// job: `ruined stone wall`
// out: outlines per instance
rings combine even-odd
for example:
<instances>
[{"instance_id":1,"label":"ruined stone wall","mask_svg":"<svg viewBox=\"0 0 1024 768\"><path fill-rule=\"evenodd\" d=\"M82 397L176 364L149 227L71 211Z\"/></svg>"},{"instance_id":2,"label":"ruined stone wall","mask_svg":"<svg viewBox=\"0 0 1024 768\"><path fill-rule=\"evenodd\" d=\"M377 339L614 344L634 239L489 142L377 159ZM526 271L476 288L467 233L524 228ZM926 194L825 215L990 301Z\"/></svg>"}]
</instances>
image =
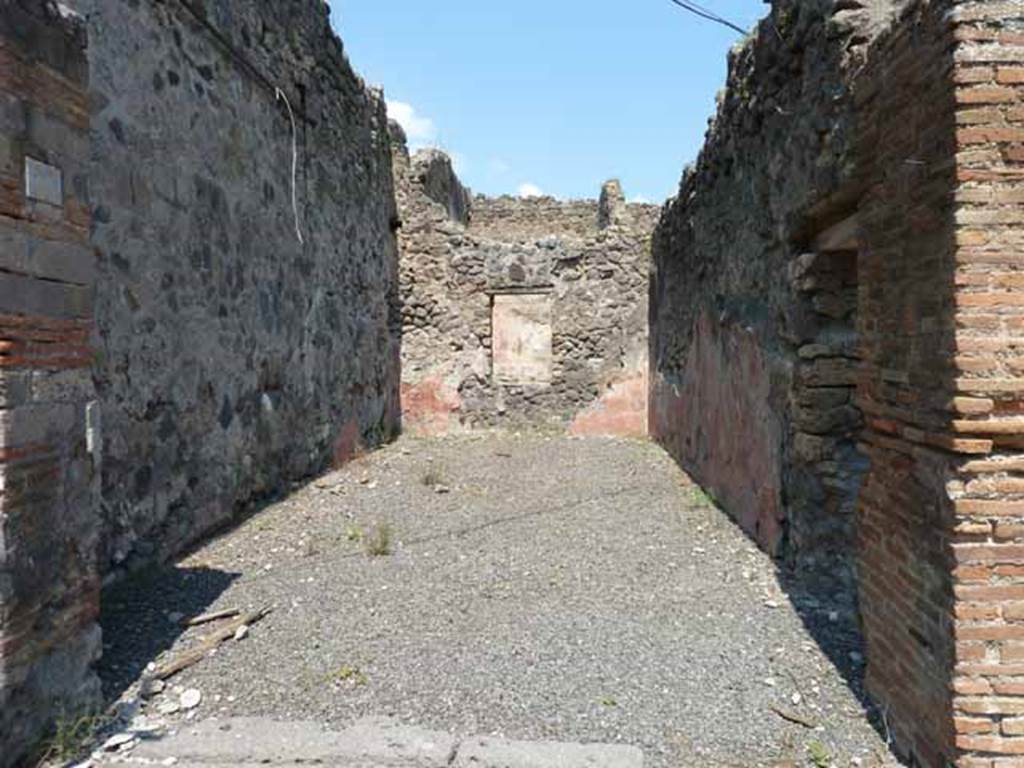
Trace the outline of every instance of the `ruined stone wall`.
<instances>
[{"instance_id":1,"label":"ruined stone wall","mask_svg":"<svg viewBox=\"0 0 1024 768\"><path fill-rule=\"evenodd\" d=\"M1024 754L1018 602L1021 598L1020 391L1015 355L1019 331L1020 160L1021 9L1015 4L941 0L873 5L874 15L848 4L777 2L754 40L731 57L730 84L700 160L659 225L654 246L656 274L652 287L652 427L659 438L761 543L805 564L826 555L848 573L853 563L867 649L867 682L901 751L925 766L1011 766Z\"/></svg>"},{"instance_id":2,"label":"ruined stone wall","mask_svg":"<svg viewBox=\"0 0 1024 768\"><path fill-rule=\"evenodd\" d=\"M601 434L646 436L646 390L647 372L646 295L650 228L632 225L632 217L599 230L597 202L560 203L549 198L525 200L474 198L466 216L452 215L461 188L450 167L433 152L409 158L399 136L395 162L402 220L403 425L414 432L439 433L465 428L538 426ZM650 206L637 209L617 199L620 210L652 226L654 216Z\"/></svg>"},{"instance_id":3,"label":"ruined stone wall","mask_svg":"<svg viewBox=\"0 0 1024 768\"><path fill-rule=\"evenodd\" d=\"M96 411L91 373L94 259L89 243L87 171L89 139L88 72L84 26L43 0L5 0L0 3L0 420L0 690L0 768L10 767L54 716L98 704L99 684L90 667L100 652L98 570L95 554L100 526L96 505L96 444L88 426Z\"/></svg>"},{"instance_id":4,"label":"ruined stone wall","mask_svg":"<svg viewBox=\"0 0 1024 768\"><path fill-rule=\"evenodd\" d=\"M393 434L398 425L398 323L389 313L397 300L397 249L391 228L395 213L384 102L354 74L330 25L323 0L260 2L78 0L90 23L94 110L91 200L94 213L93 242L99 257L96 384L102 404L104 559L107 569L133 566L174 553L249 502ZM298 162L293 213L293 139Z\"/></svg>"},{"instance_id":5,"label":"ruined stone wall","mask_svg":"<svg viewBox=\"0 0 1024 768\"><path fill-rule=\"evenodd\" d=\"M352 73L321 0L203 2L199 0L80 0L74 10L39 0L3 0L0 7L0 387L4 425L0 461L0 768L12 764L56 717L74 717L98 699L98 683L90 668L99 652L98 608L101 579L175 554L254 500L394 434L400 423L397 225L389 140L383 100Z\"/></svg>"},{"instance_id":6,"label":"ruined stone wall","mask_svg":"<svg viewBox=\"0 0 1024 768\"><path fill-rule=\"evenodd\" d=\"M586 237L598 234L598 204L596 200L560 201L551 197L540 197L526 198L507 196L492 198L482 195L475 195L473 199L473 227L499 240L540 239L556 231L566 236Z\"/></svg>"},{"instance_id":7,"label":"ruined stone wall","mask_svg":"<svg viewBox=\"0 0 1024 768\"><path fill-rule=\"evenodd\" d=\"M786 551L831 565L840 577L849 577L854 501L858 484L854 444L860 416L850 407L856 333L842 274L814 255L810 237L849 214L838 194L853 171L853 125L846 78L859 45L874 21L857 9L834 10L831 2L777 2L755 37L729 54L729 81L698 163L688 170L654 237L655 274L652 283L653 373L652 429L656 437L703 483L762 545L774 552ZM837 472L838 462L851 467L853 472Z\"/></svg>"},{"instance_id":8,"label":"ruined stone wall","mask_svg":"<svg viewBox=\"0 0 1024 768\"><path fill-rule=\"evenodd\" d=\"M472 228L482 236L501 241L540 239L555 233L565 237L595 237L612 223L639 233L652 233L660 213L660 207L648 204L626 204L622 198L614 202L618 206L615 219L602 222L601 200L577 200L563 201L548 197L523 198L507 196L493 198L476 194L472 201ZM621 198L622 193L617 182L613 182L615 189L614 194Z\"/></svg>"}]
</instances>

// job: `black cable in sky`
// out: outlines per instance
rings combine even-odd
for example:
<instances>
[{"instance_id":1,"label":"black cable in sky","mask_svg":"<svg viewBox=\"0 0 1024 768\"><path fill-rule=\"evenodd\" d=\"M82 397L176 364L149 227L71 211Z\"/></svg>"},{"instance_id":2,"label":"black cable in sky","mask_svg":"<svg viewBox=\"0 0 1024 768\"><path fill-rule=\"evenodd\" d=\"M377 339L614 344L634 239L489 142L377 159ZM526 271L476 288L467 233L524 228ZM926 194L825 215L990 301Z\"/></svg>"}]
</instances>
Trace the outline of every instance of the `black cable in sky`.
<instances>
[{"instance_id":1,"label":"black cable in sky","mask_svg":"<svg viewBox=\"0 0 1024 768\"><path fill-rule=\"evenodd\" d=\"M742 28L738 25L723 18L712 11L688 0L669 0L674 4L698 16L725 26L738 32L742 35L746 35L747 31Z\"/></svg>"}]
</instances>

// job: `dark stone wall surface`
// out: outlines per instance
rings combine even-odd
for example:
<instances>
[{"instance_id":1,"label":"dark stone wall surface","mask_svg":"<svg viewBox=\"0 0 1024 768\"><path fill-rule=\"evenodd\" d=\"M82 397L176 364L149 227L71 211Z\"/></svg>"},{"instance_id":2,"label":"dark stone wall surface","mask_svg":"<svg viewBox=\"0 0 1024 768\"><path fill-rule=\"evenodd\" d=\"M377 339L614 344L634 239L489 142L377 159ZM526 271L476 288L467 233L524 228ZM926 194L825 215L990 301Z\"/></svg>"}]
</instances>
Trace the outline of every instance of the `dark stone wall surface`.
<instances>
[{"instance_id":1,"label":"dark stone wall surface","mask_svg":"<svg viewBox=\"0 0 1024 768\"><path fill-rule=\"evenodd\" d=\"M992 475L1013 468L1019 439L1020 388L1012 364L1018 302L1002 269L1020 212L1009 212L1019 174L1010 145L1020 141L1017 82L1019 9L1012 4L943 0L852 2L777 0L755 34L730 55L729 81L697 165L685 173L678 196L666 207L654 237L651 300L653 434L760 544L804 575L804 583L844 594L859 617L866 641L866 689L878 703L897 750L918 766L994 766L1024 748L1008 716L1022 705L1006 675L1020 672L1013 651L997 650L998 641L1024 637L996 601L1017 599L1019 568L991 568L1018 553L1019 534L997 526L1020 508L994 500Z\"/></svg>"},{"instance_id":2,"label":"dark stone wall surface","mask_svg":"<svg viewBox=\"0 0 1024 768\"><path fill-rule=\"evenodd\" d=\"M352 71L321 0L190 0L154 1L78 0L90 28L93 112L91 186L92 242L98 254L96 383L102 408L102 503L105 526L102 557L106 569L125 569L170 556L251 501L391 435L398 429L398 326L394 317L398 271L390 148L383 100ZM296 160L293 211L293 148Z\"/></svg>"},{"instance_id":3,"label":"dark stone wall surface","mask_svg":"<svg viewBox=\"0 0 1024 768\"><path fill-rule=\"evenodd\" d=\"M816 259L814 237L854 212L858 193L855 154L855 113L850 82L869 41L894 20L900 2L873 4L777 0L755 34L730 52L728 81L697 163L684 172L678 195L668 202L654 235L654 271L651 285L652 433L767 549L831 571L841 581L851 582L854 506L864 463L856 461L855 434L860 422L852 401L856 355L856 274L844 275L840 263ZM758 395L740 417L733 386L743 382ZM755 465L772 471L751 473Z\"/></svg>"}]
</instances>

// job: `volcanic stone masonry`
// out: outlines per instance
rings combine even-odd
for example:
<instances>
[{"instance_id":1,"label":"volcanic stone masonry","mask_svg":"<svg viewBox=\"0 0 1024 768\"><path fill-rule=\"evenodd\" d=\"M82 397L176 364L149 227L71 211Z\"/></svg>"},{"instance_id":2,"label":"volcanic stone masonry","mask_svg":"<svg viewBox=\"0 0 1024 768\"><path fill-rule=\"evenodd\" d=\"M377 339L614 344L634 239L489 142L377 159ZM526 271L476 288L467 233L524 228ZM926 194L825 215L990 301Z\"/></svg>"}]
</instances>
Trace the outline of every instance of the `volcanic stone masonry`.
<instances>
[{"instance_id":1,"label":"volcanic stone masonry","mask_svg":"<svg viewBox=\"0 0 1024 768\"><path fill-rule=\"evenodd\" d=\"M762 545L825 577L857 587L867 645L867 682L901 751L923 766L1004 767L1024 765L1024 460L1021 246L1024 242L1024 4L1017 2L894 1L841 3L777 0L756 34L731 54L729 82L698 163L686 173L655 234L652 294L652 432Z\"/></svg>"},{"instance_id":2,"label":"volcanic stone masonry","mask_svg":"<svg viewBox=\"0 0 1024 768\"><path fill-rule=\"evenodd\" d=\"M398 298L397 245L390 226L395 214L384 101L354 74L329 23L328 6L311 0L141 3L118 0L79 0L78 9L89 18L94 113L90 192L94 221L92 239L98 258L96 385L103 409L103 563L120 570L167 556L233 515L237 507L398 432L398 322L390 313ZM297 150L297 211L292 206L293 139Z\"/></svg>"},{"instance_id":3,"label":"volcanic stone masonry","mask_svg":"<svg viewBox=\"0 0 1024 768\"><path fill-rule=\"evenodd\" d=\"M0 327L0 380L4 411L0 556L0 766L9 766L53 718L98 703L98 682L91 669L100 647L96 622L100 582L172 556L250 503L392 436L399 429L398 263L389 137L383 100L352 72L321 1L81 0L74 11L44 0L0 0ZM293 148L297 156L293 207Z\"/></svg>"},{"instance_id":4,"label":"volcanic stone masonry","mask_svg":"<svg viewBox=\"0 0 1024 768\"><path fill-rule=\"evenodd\" d=\"M729 81L700 158L665 209L626 205L617 183L606 184L599 202L472 197L439 152L408 155L400 131L387 125L382 99L352 72L322 0L80 0L71 8L45 0L0 0L0 768L11 767L52 722L96 704L100 585L172 556L256 500L407 429L433 434L485 426L549 428L592 434L654 435L761 545L859 600L867 646L867 682L900 751L924 767L1024 768L1024 186L1024 3L1014 0L774 0L768 18L730 56Z\"/></svg>"},{"instance_id":5,"label":"volcanic stone masonry","mask_svg":"<svg viewBox=\"0 0 1024 768\"><path fill-rule=\"evenodd\" d=\"M471 197L455 176L448 156L431 149L409 157L400 127L394 126L396 185L401 216L402 366L403 426L409 431L435 435L468 428L491 427L568 429L571 433L647 437L648 381L647 295L650 236L659 210L655 206L626 203L617 181L606 184L600 201Z\"/></svg>"}]
</instances>

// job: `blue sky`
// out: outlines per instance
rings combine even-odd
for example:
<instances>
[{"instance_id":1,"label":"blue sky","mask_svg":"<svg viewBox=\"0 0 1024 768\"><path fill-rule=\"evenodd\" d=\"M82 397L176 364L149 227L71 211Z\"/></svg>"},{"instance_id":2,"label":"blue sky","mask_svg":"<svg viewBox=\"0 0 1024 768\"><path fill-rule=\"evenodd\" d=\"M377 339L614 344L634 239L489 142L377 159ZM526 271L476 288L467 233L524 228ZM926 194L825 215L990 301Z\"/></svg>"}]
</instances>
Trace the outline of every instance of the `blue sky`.
<instances>
[{"instance_id":1,"label":"blue sky","mask_svg":"<svg viewBox=\"0 0 1024 768\"><path fill-rule=\"evenodd\" d=\"M697 157L717 92L724 84L726 51L741 37L734 31L692 16L664 0L330 0L333 20L353 64L369 83L383 86L393 116L406 124L414 144L440 146L455 157L462 180L476 191L493 195L541 192L565 198L595 197L603 180L618 176L628 196L659 203L676 191L683 165ZM704 5L748 29L768 8L762 0L703 0Z\"/></svg>"}]
</instances>

